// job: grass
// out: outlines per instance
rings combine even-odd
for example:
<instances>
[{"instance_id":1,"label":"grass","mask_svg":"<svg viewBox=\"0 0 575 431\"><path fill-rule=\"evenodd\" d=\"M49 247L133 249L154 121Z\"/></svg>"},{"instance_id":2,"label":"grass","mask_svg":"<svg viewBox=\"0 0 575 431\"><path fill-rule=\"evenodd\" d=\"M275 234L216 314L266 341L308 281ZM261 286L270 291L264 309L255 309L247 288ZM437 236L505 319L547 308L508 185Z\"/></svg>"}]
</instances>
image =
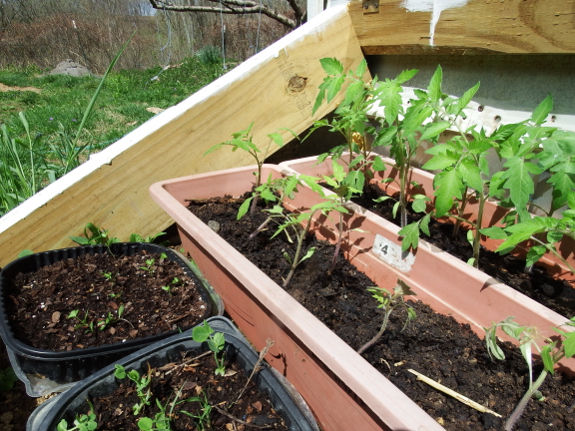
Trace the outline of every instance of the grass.
<instances>
[{"instance_id":1,"label":"grass","mask_svg":"<svg viewBox=\"0 0 575 431\"><path fill-rule=\"evenodd\" d=\"M147 107L167 108L181 101L218 77L217 67L203 64L198 58L194 57L185 60L179 67L163 71L157 80L150 80L161 72L162 68L158 67L142 71L126 70L111 73L108 77L86 130L92 134L95 141L117 140L129 131L151 118L155 114L145 111ZM18 111L24 111L33 130L44 135L51 135L57 132L59 122L68 127L78 127L74 123L82 118L83 113L99 83L99 78L93 77L76 78L64 75L51 75L41 76L42 71L34 68L21 70L0 70L0 82L11 87L34 87L40 89L40 93L28 91L16 91L0 92L0 123L5 123L14 134L22 135L24 130L18 118ZM103 139L98 139L96 124L111 120Z\"/></svg>"},{"instance_id":2,"label":"grass","mask_svg":"<svg viewBox=\"0 0 575 431\"><path fill-rule=\"evenodd\" d=\"M14 91L0 92L0 199L0 216L63 174L61 167L62 136L74 137L86 109L100 82L101 78L91 76L79 78L62 75L45 75L44 71L31 67L24 69L13 68L0 70L0 83L10 87L34 87L40 91ZM99 151L117 140L155 115L145 109L151 107L165 109L180 102L218 77L222 71L221 64L203 61L200 57L190 57L175 67L164 70L158 67L142 71L132 70L113 71L108 76L91 114L78 141L78 147L87 146L81 157L86 159L90 153Z\"/></svg>"}]
</instances>

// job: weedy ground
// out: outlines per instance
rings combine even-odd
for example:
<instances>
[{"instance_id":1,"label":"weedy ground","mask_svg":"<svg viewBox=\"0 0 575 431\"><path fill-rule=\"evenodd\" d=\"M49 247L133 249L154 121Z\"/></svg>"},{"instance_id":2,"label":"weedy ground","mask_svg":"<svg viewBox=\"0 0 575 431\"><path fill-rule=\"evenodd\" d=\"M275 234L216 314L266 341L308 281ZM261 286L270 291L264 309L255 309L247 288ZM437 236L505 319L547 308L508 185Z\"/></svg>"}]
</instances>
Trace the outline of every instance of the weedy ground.
<instances>
[{"instance_id":1,"label":"weedy ground","mask_svg":"<svg viewBox=\"0 0 575 431\"><path fill-rule=\"evenodd\" d=\"M0 162L0 217L47 185L84 162L90 155L103 149L166 108L178 103L222 74L223 70L220 63L203 60L199 57L188 58L181 63L164 68L158 67L143 71L131 70L114 71L113 67L121 51L111 64L105 79L93 76L79 78L65 75L50 75L36 68L0 70Z\"/></svg>"},{"instance_id":2,"label":"weedy ground","mask_svg":"<svg viewBox=\"0 0 575 431\"><path fill-rule=\"evenodd\" d=\"M155 115L145 108L156 108L165 109L180 102L218 77L221 70L216 64L204 64L198 57L192 57L162 72L162 66L144 70L125 70L113 71L108 77L92 117L86 127L97 148L105 147ZM18 112L24 111L33 132L46 136L57 134L59 121L65 126L75 129L100 81L100 77L88 76L79 78L65 75L48 75L47 71L34 67L24 69L14 68L0 70L0 83L8 87L32 87L41 91L0 91L0 123L5 123L15 135L24 135L24 130L18 118Z\"/></svg>"}]
</instances>

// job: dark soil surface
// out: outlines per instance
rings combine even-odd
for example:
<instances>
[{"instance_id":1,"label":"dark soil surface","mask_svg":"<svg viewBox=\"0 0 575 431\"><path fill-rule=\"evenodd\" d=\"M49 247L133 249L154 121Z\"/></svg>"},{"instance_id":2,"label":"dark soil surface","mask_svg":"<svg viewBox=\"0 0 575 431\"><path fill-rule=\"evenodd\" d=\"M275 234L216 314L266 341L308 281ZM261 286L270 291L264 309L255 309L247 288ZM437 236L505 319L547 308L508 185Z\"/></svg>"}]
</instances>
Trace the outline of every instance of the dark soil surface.
<instances>
[{"instance_id":1,"label":"dark soil surface","mask_svg":"<svg viewBox=\"0 0 575 431\"><path fill-rule=\"evenodd\" d=\"M544 268L535 265L531 272L526 272L526 261L512 255L502 255L482 248L480 254L479 267L482 271L528 296L540 303L566 317L570 318L575 315L575 289L566 281L552 278ZM462 228L457 235L453 236L453 222L441 222L433 219L429 225L431 238L422 233L421 238L466 262L473 256L472 246L467 240L467 230ZM389 199L381 203L374 203L373 199L386 195L376 184L370 184L364 194L353 201L394 223L399 224L399 216L394 220L392 209L395 201ZM421 219L422 215L409 211L408 223Z\"/></svg>"},{"instance_id":2,"label":"dark soil surface","mask_svg":"<svg viewBox=\"0 0 575 431\"><path fill-rule=\"evenodd\" d=\"M438 314L421 302L410 302L417 314L417 319L405 330L401 332L406 316L403 310L393 314L388 328L379 342L364 353L364 357L448 430L502 430L506 420L528 387L527 368L518 349L507 343L504 347L507 360L494 362L488 356L484 344L468 326L460 324L450 317ZM314 245L318 249L296 272L287 290L300 302L353 348L358 349L376 334L381 324L383 313L366 289L375 284L340 256L333 273L327 274L334 250L333 246L308 238L306 248ZM212 220L219 222L219 234L245 255L280 285L288 272L288 265L281 253L293 253L293 247L282 234L271 240L273 230L263 231L251 240L247 237L266 219L264 214L245 215L238 223L235 219L240 202L229 198L218 201L191 203L190 209L205 222ZM559 373L547 378L541 389L546 398L544 402L531 400L516 429L521 430L575 430L575 381ZM412 369L436 380L502 415L500 419L488 413L481 413L426 385L408 371ZM541 367L536 364L536 376Z\"/></svg>"},{"instance_id":3,"label":"dark soil surface","mask_svg":"<svg viewBox=\"0 0 575 431\"><path fill-rule=\"evenodd\" d=\"M158 334L179 328L183 329L191 327L203 317L206 310L206 304L199 294L194 280L187 276L178 263L161 257L157 254L140 253L133 256L114 256L107 253L91 255L87 254L76 259L69 259L42 268L37 272L19 275L7 295L6 304L7 315L16 338L34 347L48 350L59 351L96 346ZM69 317L74 310L78 310L77 317ZM163 290L162 286L169 286L170 291Z\"/></svg>"},{"instance_id":4,"label":"dark soil surface","mask_svg":"<svg viewBox=\"0 0 575 431\"><path fill-rule=\"evenodd\" d=\"M195 357L183 357L182 361L168 364L163 367L151 370L152 379L150 405L144 408L140 417L154 418L160 411L156 403L156 399L170 411L170 407L177 393L179 401L195 398L205 399L211 408L210 421L204 424L205 428L197 428L192 417L180 412L185 411L198 416L202 415L204 406L200 401L187 401L177 405L170 423L171 431L207 429L216 431L221 430L236 430L240 431L260 429L287 431L287 427L280 416L275 411L266 394L259 392L254 382L250 381L245 391L237 403L235 402L248 381L248 377L234 362L227 364L225 377L214 375L215 365L212 352ZM98 430L113 430L134 431L139 430L132 406L139 402L134 383L126 377L118 388L111 394L92 400L98 424Z\"/></svg>"}]
</instances>

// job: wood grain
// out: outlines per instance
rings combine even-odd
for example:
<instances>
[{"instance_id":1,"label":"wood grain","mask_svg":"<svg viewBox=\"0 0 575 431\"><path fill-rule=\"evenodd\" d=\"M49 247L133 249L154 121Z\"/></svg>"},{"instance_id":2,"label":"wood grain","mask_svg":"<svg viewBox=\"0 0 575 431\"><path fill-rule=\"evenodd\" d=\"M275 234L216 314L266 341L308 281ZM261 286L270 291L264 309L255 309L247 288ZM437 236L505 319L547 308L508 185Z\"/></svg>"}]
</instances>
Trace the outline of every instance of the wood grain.
<instances>
[{"instance_id":1,"label":"wood grain","mask_svg":"<svg viewBox=\"0 0 575 431\"><path fill-rule=\"evenodd\" d=\"M358 39L366 55L379 54L450 54L454 55L496 53L575 53L575 0L469 0L466 5L442 11L435 29L434 45L430 47L430 23L432 12L410 12L404 7L405 3L401 0L380 0L378 13L364 14L361 1L351 1L348 6Z\"/></svg>"}]
</instances>

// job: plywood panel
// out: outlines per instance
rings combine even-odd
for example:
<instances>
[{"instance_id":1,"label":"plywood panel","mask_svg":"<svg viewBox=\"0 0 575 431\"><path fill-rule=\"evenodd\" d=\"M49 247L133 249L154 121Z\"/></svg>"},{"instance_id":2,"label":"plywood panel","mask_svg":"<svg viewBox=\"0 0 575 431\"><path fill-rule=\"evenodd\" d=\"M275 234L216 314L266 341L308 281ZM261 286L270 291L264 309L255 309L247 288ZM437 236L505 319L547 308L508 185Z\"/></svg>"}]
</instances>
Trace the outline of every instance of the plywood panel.
<instances>
[{"instance_id":1,"label":"plywood panel","mask_svg":"<svg viewBox=\"0 0 575 431\"><path fill-rule=\"evenodd\" d=\"M95 157L77 171L55 183L21 207L0 219L0 266L4 266L25 248L40 251L74 245L67 237L81 234L86 223L91 222L110 230L112 234L125 241L133 231L147 236L166 228L171 222L165 214L149 197L148 187L159 180L254 163L247 155L225 149L204 156L206 150L254 122L255 142L261 147L267 146L269 140L264 136L284 126L299 134L311 124L311 111L318 87L325 76L318 59L337 56L348 68L355 68L363 56L345 7L337 7L326 11L180 104L162 113ZM333 109L337 99L330 105L324 105L316 115L320 117Z\"/></svg>"},{"instance_id":2,"label":"plywood panel","mask_svg":"<svg viewBox=\"0 0 575 431\"><path fill-rule=\"evenodd\" d=\"M488 53L575 53L575 0L444 0L440 2L429 0L375 0L378 7L374 13L365 14L361 1L352 1L349 5L351 17L359 40L365 54L450 54L454 55Z\"/></svg>"}]
</instances>

